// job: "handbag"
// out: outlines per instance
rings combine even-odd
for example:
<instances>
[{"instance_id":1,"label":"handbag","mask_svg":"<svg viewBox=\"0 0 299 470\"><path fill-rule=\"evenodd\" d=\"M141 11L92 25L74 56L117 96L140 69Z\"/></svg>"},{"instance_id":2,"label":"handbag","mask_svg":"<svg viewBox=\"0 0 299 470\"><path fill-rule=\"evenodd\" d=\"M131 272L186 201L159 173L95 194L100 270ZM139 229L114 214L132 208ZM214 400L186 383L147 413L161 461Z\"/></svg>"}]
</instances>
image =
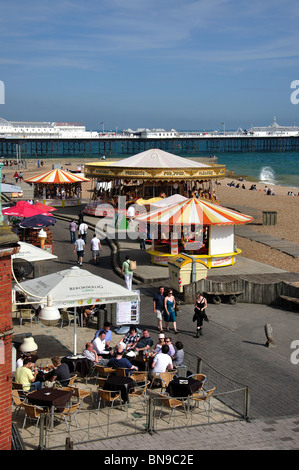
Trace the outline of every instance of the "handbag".
<instances>
[{"instance_id":1,"label":"handbag","mask_svg":"<svg viewBox=\"0 0 299 470\"><path fill-rule=\"evenodd\" d=\"M136 271L137 266L137 262L135 261L130 260L130 262L129 266L130 270L134 271L135 269Z\"/></svg>"}]
</instances>

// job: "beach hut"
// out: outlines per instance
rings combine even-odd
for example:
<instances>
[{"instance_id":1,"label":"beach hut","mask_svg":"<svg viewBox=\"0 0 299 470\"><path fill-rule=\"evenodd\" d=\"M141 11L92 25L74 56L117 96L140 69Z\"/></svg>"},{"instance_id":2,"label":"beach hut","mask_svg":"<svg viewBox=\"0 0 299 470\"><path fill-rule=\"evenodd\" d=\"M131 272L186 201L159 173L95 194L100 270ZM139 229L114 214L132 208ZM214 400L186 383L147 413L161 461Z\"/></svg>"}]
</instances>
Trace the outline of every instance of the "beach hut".
<instances>
[{"instance_id":1,"label":"beach hut","mask_svg":"<svg viewBox=\"0 0 299 470\"><path fill-rule=\"evenodd\" d=\"M205 263L208 268L212 268L234 264L236 255L242 252L235 247L234 236L234 225L250 223L254 218L207 201L195 198L191 198L170 206L162 207L136 217L134 222L148 224L153 246L146 251L151 255L153 264L168 266L168 261L178 254L184 252L195 256Z\"/></svg>"},{"instance_id":2,"label":"beach hut","mask_svg":"<svg viewBox=\"0 0 299 470\"><path fill-rule=\"evenodd\" d=\"M90 181L83 176L59 169L54 169L54 170L34 176L25 180L28 183L34 185L34 200L41 202L46 205L57 207L76 206L81 205L81 184Z\"/></svg>"}]
</instances>

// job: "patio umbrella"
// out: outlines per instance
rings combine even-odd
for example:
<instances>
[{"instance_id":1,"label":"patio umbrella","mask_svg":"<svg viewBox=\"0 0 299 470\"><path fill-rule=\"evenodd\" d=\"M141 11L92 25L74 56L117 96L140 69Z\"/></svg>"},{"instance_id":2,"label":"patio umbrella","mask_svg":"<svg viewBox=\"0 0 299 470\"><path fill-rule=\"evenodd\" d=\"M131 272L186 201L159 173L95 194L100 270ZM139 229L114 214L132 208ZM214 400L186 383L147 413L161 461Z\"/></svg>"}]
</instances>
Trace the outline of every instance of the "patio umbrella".
<instances>
[{"instance_id":1,"label":"patio umbrella","mask_svg":"<svg viewBox=\"0 0 299 470\"><path fill-rule=\"evenodd\" d=\"M84 177L64 171L60 169L55 169L48 172L37 175L27 179L25 181L29 183L37 183L46 184L50 183L59 184L65 184L70 183L85 182L90 181Z\"/></svg>"},{"instance_id":2,"label":"patio umbrella","mask_svg":"<svg viewBox=\"0 0 299 470\"><path fill-rule=\"evenodd\" d=\"M33 204L32 207L37 208L41 213L48 212L52 212L57 210L57 208L49 206L47 206L44 204L40 202L37 202Z\"/></svg>"},{"instance_id":3,"label":"patio umbrella","mask_svg":"<svg viewBox=\"0 0 299 470\"><path fill-rule=\"evenodd\" d=\"M2 210L3 215L22 217L32 217L32 216L41 214L41 210L35 207L26 201L18 201L16 205L12 207L6 208ZM44 210L44 214L49 215L50 215L45 208Z\"/></svg>"},{"instance_id":4,"label":"patio umbrella","mask_svg":"<svg viewBox=\"0 0 299 470\"><path fill-rule=\"evenodd\" d=\"M16 291L22 291L23 288L27 293L46 299L47 295L53 298L52 304L57 308L63 308L74 307L75 311L74 332L74 354L76 354L76 309L81 306L99 304L108 304L120 302L135 301L139 300L138 295L122 286L95 275L74 265L74 267L35 279L28 280L13 287ZM37 300L29 295L28 295L28 302Z\"/></svg>"},{"instance_id":5,"label":"patio umbrella","mask_svg":"<svg viewBox=\"0 0 299 470\"><path fill-rule=\"evenodd\" d=\"M47 251L35 246L28 243L19 241L18 243L20 246L20 251L17 253L12 255L12 259L23 259L28 261L32 263L35 262L40 261L57 259L57 256L52 254L48 252Z\"/></svg>"},{"instance_id":6,"label":"patio umbrella","mask_svg":"<svg viewBox=\"0 0 299 470\"><path fill-rule=\"evenodd\" d=\"M22 228L34 228L39 229L37 228L47 227L56 223L56 218L55 218L51 216L47 216L42 214L39 214L34 216L26 218L21 222L20 221L19 226Z\"/></svg>"},{"instance_id":7,"label":"patio umbrella","mask_svg":"<svg viewBox=\"0 0 299 470\"><path fill-rule=\"evenodd\" d=\"M169 207L160 208L145 214L135 217L136 222L144 222L156 224L161 224L166 223L170 225L190 225L194 224L205 225L234 225L252 222L253 218L230 209L225 208L217 204L214 204L207 201L194 198L191 198Z\"/></svg>"}]
</instances>

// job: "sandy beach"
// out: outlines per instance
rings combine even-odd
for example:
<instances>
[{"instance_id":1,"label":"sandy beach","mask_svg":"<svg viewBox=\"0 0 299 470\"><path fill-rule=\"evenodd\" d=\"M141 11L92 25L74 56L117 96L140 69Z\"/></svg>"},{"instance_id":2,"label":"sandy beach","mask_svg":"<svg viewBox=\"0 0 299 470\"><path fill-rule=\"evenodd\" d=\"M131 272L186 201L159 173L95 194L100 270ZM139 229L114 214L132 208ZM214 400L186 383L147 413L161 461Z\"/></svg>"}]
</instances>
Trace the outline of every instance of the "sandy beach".
<instances>
[{"instance_id":1,"label":"sandy beach","mask_svg":"<svg viewBox=\"0 0 299 470\"><path fill-rule=\"evenodd\" d=\"M290 188L282 186L271 186L274 192L273 196L267 195L265 191L265 184L254 182L246 180L241 182L234 178L235 184L240 183L240 188L227 186L233 179L231 177L220 180L220 185L214 185L221 205L230 208L236 208L245 214L254 211L256 215L253 225L254 230L279 238L299 244L299 222L298 218L299 200L299 196L291 196L287 193L291 191L298 195L298 188ZM242 256L255 260L292 272L299 272L299 260L276 250L268 247L260 243L251 241L241 237L236 237L236 243L238 248L242 249ZM82 165L91 161L91 159L63 159L55 160L45 159L43 167L38 168L37 164L37 160L27 160L27 168L23 168L17 171L22 171L24 179L30 176L36 175L51 170L53 164L60 164L63 169L73 170L77 170L79 164ZM262 225L262 211L277 211L277 224L272 226L266 226ZM7 183L15 183L13 176L17 167L13 166L9 166L2 169L2 175L5 174ZM87 183L82 185L83 191L83 197L86 201L90 198L91 190L91 185ZM252 184L256 184L257 190L249 190ZM246 189L241 188L243 182Z\"/></svg>"}]
</instances>

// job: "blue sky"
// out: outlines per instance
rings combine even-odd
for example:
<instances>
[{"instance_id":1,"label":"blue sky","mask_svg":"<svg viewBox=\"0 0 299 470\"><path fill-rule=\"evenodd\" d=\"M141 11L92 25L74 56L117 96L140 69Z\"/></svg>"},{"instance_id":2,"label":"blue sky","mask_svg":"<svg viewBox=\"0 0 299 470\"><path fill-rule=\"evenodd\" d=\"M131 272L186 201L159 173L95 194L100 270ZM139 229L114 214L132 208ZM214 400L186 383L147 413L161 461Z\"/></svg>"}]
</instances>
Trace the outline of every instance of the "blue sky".
<instances>
[{"instance_id":1,"label":"blue sky","mask_svg":"<svg viewBox=\"0 0 299 470\"><path fill-rule=\"evenodd\" d=\"M48 2L33 0L13 0L1 4L0 27L0 79L5 83L5 104L0 104L0 116L10 120L33 120L83 122L88 129L99 129L103 121L105 130L143 127L171 129L221 129L224 121L226 129L247 128L251 122L255 125L266 125L271 123L275 114L278 124L299 124L299 106L291 103L291 82L299 79L299 3L294 0L249 1L239 0L92 0L85 2L74 0L52 0Z\"/></svg>"}]
</instances>

